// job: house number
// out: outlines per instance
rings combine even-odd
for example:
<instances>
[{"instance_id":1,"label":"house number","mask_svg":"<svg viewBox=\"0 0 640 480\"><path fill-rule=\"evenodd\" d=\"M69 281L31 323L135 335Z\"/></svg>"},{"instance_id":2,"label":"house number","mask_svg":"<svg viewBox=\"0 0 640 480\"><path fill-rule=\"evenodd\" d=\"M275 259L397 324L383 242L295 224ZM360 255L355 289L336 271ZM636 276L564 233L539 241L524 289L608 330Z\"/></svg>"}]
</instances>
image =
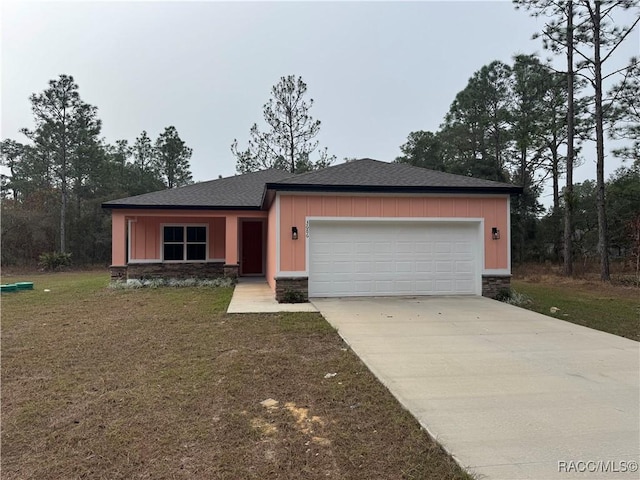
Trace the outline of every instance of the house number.
<instances>
[{"instance_id":1,"label":"house number","mask_svg":"<svg viewBox=\"0 0 640 480\"><path fill-rule=\"evenodd\" d=\"M309 221L306 221L305 224L305 234L306 238L309 238Z\"/></svg>"}]
</instances>

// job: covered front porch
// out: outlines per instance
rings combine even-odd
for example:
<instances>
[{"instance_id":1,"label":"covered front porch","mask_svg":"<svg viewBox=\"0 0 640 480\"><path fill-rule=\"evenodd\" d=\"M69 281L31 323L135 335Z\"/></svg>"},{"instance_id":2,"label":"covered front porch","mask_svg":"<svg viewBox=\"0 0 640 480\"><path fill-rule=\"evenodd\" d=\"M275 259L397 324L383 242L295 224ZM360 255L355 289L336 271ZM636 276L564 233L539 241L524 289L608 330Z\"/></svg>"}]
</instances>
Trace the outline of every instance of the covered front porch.
<instances>
[{"instance_id":1,"label":"covered front porch","mask_svg":"<svg viewBox=\"0 0 640 480\"><path fill-rule=\"evenodd\" d=\"M179 210L127 210L112 211L112 264L110 268L112 280L119 281L128 279L165 278L204 278L250 276L264 277L267 270L267 229L267 212L259 211Z\"/></svg>"}]
</instances>

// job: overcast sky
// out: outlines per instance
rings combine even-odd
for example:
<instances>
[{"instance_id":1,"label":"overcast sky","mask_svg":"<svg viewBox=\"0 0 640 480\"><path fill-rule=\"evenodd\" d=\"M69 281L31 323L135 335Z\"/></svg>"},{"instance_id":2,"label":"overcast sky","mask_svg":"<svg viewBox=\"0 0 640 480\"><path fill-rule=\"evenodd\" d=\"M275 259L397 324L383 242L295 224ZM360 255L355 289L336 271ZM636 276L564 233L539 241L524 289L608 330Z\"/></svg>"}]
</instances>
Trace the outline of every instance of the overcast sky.
<instances>
[{"instance_id":1,"label":"overcast sky","mask_svg":"<svg viewBox=\"0 0 640 480\"><path fill-rule=\"evenodd\" d=\"M195 181L235 174L235 160L229 149L234 137L244 147L252 123L262 121L262 106L269 99L270 89L282 75L301 75L308 85L308 95L316 101L310 114L323 122L319 139L340 162L345 157L367 157L390 161L400 154L399 147L412 130L437 130L454 97L476 70L494 60L509 62L514 54L539 52L546 56L539 41L530 40L541 24L523 11L516 11L509 1L379 3L307 2L267 3L169 2L1 2L2 51L1 136L22 140L19 128L33 126L28 95L45 90L48 81L63 73L73 75L83 100L98 107L106 140L128 139L131 143L145 129L154 140L166 126L173 125L193 151L191 166ZM619 63L640 52L636 31L618 54ZM595 177L595 165L590 160L575 173L576 182ZM619 162L609 161L606 172L613 171Z\"/></svg>"}]
</instances>

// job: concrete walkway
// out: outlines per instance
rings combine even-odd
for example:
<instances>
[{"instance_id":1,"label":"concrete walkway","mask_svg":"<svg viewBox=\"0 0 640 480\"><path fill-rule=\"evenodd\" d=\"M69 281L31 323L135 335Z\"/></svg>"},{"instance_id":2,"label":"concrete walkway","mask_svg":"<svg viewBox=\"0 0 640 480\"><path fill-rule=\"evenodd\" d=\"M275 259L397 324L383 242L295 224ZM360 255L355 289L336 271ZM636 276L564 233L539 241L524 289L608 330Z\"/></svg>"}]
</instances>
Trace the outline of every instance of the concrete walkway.
<instances>
[{"instance_id":1,"label":"concrete walkway","mask_svg":"<svg viewBox=\"0 0 640 480\"><path fill-rule=\"evenodd\" d=\"M313 303L373 372L434 437L466 468L480 478L500 479L611 478L640 478L636 469L640 454L640 348L637 342L576 325L481 297L424 297L420 298L312 299Z\"/></svg>"},{"instance_id":2,"label":"concrete walkway","mask_svg":"<svg viewBox=\"0 0 640 480\"><path fill-rule=\"evenodd\" d=\"M233 295L226 313L263 313L286 312L317 312L318 310L310 303L286 304L280 304L275 300L273 291L270 288L264 278L256 277L241 277L235 287Z\"/></svg>"}]
</instances>

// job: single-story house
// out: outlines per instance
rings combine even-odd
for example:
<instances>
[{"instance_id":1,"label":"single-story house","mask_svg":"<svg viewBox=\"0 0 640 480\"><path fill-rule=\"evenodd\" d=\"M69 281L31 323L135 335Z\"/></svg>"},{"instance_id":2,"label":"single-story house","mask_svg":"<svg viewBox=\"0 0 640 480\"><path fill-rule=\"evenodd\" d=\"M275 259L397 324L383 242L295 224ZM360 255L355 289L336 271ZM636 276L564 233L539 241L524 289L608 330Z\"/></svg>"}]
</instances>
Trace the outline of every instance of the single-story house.
<instances>
[{"instance_id":1,"label":"single-story house","mask_svg":"<svg viewBox=\"0 0 640 480\"><path fill-rule=\"evenodd\" d=\"M493 295L510 284L510 196L521 192L521 188L513 185L430 170L401 164L361 159L302 174L271 169L105 202L102 207L112 210L112 279L163 277L264 276L279 301L292 292L300 292L305 297L419 295Z\"/></svg>"}]
</instances>

